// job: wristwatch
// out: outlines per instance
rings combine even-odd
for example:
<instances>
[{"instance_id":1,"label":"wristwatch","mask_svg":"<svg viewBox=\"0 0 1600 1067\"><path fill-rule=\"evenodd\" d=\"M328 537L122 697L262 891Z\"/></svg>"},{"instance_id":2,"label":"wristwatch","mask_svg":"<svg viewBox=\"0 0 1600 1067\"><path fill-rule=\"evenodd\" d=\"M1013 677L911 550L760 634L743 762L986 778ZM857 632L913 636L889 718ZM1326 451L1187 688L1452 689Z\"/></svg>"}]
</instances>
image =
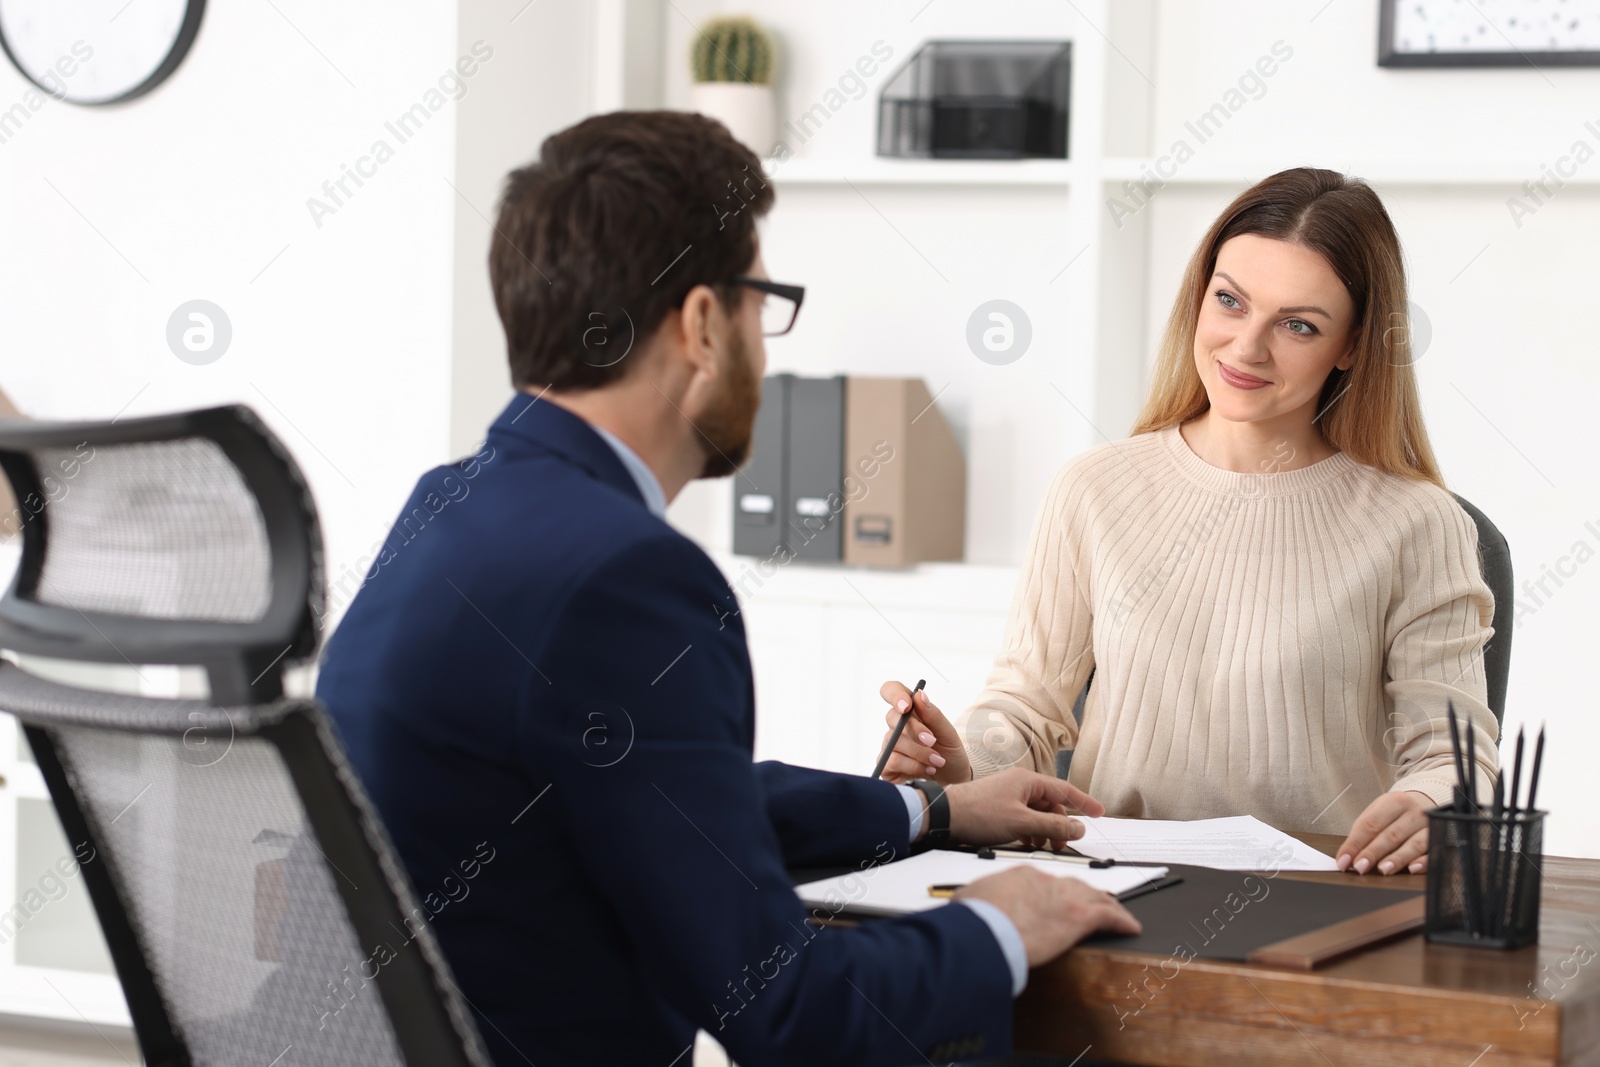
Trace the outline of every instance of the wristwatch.
<instances>
[{"instance_id":1,"label":"wristwatch","mask_svg":"<svg viewBox=\"0 0 1600 1067\"><path fill-rule=\"evenodd\" d=\"M934 779L918 778L910 780L905 784L922 792L927 805L927 828L925 834L911 847L914 854L934 848L946 847L950 834L950 816L948 799L942 786Z\"/></svg>"}]
</instances>

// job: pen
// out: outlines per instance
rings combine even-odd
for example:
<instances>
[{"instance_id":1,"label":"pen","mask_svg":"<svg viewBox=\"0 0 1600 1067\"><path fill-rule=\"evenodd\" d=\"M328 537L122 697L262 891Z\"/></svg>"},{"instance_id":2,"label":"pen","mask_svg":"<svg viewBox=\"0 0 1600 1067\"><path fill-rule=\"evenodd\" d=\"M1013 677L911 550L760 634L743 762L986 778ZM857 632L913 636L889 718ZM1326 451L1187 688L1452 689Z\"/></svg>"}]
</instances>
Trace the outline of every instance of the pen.
<instances>
[{"instance_id":1,"label":"pen","mask_svg":"<svg viewBox=\"0 0 1600 1067\"><path fill-rule=\"evenodd\" d=\"M1023 850L985 847L980 849L977 854L980 859L1010 858L1045 859L1058 862L1075 863L1098 869L1110 868L1115 865L1115 860L1111 858L1103 859L1055 852L1048 850Z\"/></svg>"},{"instance_id":2,"label":"pen","mask_svg":"<svg viewBox=\"0 0 1600 1067\"><path fill-rule=\"evenodd\" d=\"M915 695L923 690L925 686L925 679L921 679L917 683L906 711L902 713L901 717L886 744L878 760L871 777L876 778L880 777L892 752L912 714Z\"/></svg>"},{"instance_id":3,"label":"pen","mask_svg":"<svg viewBox=\"0 0 1600 1067\"><path fill-rule=\"evenodd\" d=\"M1165 888L1181 884L1184 879L1180 876L1170 876L1135 887L1117 895L1116 898L1120 903Z\"/></svg>"},{"instance_id":4,"label":"pen","mask_svg":"<svg viewBox=\"0 0 1600 1067\"><path fill-rule=\"evenodd\" d=\"M1182 876L1170 876L1151 881L1114 895L1118 901L1123 901L1183 883ZM965 888L965 884L939 884L928 886L928 896L939 898L951 898L957 890Z\"/></svg>"}]
</instances>

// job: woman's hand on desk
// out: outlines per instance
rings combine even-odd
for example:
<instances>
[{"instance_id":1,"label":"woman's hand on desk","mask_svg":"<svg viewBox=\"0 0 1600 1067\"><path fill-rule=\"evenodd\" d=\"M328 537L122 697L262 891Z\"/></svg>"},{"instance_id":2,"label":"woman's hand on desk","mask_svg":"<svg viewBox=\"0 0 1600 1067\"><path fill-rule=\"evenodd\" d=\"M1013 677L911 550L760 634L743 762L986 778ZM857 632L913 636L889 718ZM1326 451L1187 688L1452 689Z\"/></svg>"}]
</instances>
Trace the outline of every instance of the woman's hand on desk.
<instances>
[{"instance_id":1,"label":"woman's hand on desk","mask_svg":"<svg viewBox=\"0 0 1600 1067\"><path fill-rule=\"evenodd\" d=\"M977 780L948 787L946 794L949 804L951 838L955 843L971 845L998 845L1020 840L1028 848L1064 849L1069 842L1083 836L1085 829L1081 822L1068 816L1080 814L1095 818L1104 814L1104 805L1065 781L1020 768L1012 768Z\"/></svg>"},{"instance_id":2,"label":"woman's hand on desk","mask_svg":"<svg viewBox=\"0 0 1600 1067\"><path fill-rule=\"evenodd\" d=\"M916 693L913 707L913 693L900 681L888 681L880 689L880 694L890 706L885 714L889 728L882 741L885 745L907 707L913 708L913 713L886 764L882 777L891 782L901 783L917 777L932 778L946 786L972 781L973 776L963 743L955 727L928 698L926 691Z\"/></svg>"},{"instance_id":3,"label":"woman's hand on desk","mask_svg":"<svg viewBox=\"0 0 1600 1067\"><path fill-rule=\"evenodd\" d=\"M1432 799L1423 793L1408 790L1384 793L1374 800L1356 821L1349 835L1336 853L1339 870L1354 870L1361 875L1373 870L1385 875L1402 872L1420 873L1426 869L1428 829L1427 811L1436 806Z\"/></svg>"}]
</instances>

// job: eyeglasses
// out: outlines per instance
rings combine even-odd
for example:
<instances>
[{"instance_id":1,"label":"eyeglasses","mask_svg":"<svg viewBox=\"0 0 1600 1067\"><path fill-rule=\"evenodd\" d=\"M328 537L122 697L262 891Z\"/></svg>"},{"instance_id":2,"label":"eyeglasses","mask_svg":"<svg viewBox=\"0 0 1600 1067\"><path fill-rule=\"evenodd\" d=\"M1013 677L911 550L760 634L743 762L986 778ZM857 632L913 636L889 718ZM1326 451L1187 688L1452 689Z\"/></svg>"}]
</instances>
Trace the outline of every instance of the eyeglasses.
<instances>
[{"instance_id":1,"label":"eyeglasses","mask_svg":"<svg viewBox=\"0 0 1600 1067\"><path fill-rule=\"evenodd\" d=\"M777 336L785 334L792 328L806 292L803 286L783 284L746 276L732 278L733 283L753 288L765 294L761 307L761 323L763 336Z\"/></svg>"}]
</instances>

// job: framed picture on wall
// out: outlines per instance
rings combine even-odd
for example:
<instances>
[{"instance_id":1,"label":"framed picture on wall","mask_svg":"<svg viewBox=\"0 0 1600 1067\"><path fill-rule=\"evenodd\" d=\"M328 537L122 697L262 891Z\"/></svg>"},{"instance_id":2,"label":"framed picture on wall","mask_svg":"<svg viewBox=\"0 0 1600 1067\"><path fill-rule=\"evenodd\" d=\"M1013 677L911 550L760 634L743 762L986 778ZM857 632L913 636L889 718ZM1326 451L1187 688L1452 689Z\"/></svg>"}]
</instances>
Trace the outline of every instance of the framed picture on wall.
<instances>
[{"instance_id":1,"label":"framed picture on wall","mask_svg":"<svg viewBox=\"0 0 1600 1067\"><path fill-rule=\"evenodd\" d=\"M1378 65L1385 67L1497 67L1600 66L1600 0L1380 0Z\"/></svg>"}]
</instances>

